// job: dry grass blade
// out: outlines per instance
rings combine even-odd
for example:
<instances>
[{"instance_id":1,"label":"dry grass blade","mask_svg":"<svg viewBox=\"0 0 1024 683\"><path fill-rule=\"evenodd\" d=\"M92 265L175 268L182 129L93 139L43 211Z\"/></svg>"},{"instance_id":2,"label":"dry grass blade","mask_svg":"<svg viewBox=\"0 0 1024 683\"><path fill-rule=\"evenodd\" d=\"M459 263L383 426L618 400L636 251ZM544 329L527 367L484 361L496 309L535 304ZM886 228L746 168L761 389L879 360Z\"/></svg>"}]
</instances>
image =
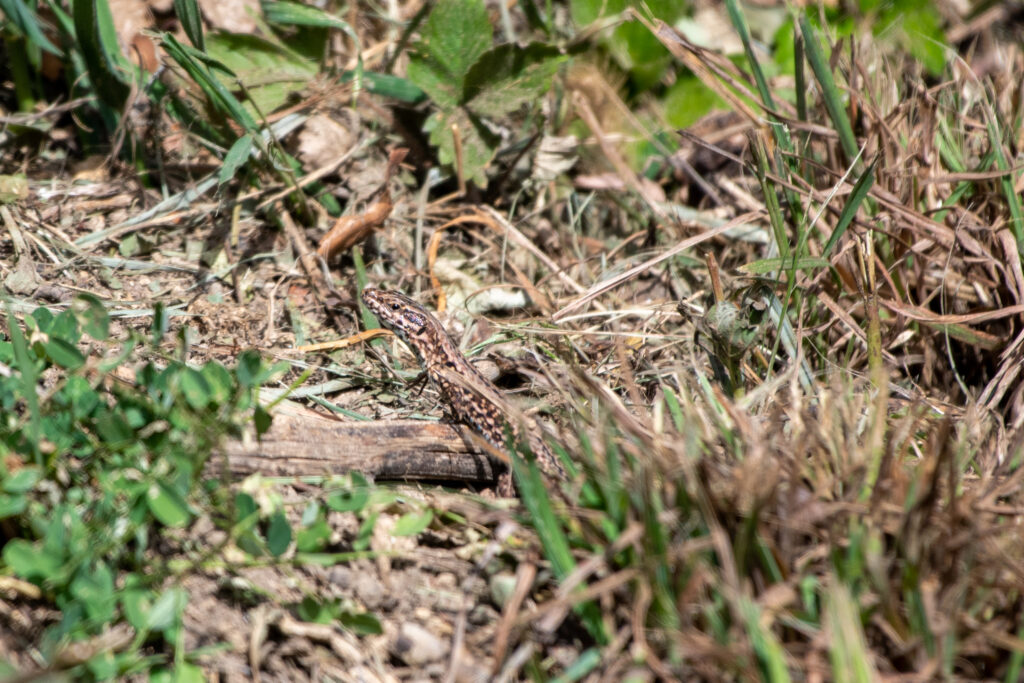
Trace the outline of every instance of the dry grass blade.
<instances>
[{"instance_id":1,"label":"dry grass blade","mask_svg":"<svg viewBox=\"0 0 1024 683\"><path fill-rule=\"evenodd\" d=\"M552 315L552 320L556 322L575 312L606 292L649 270L658 264L696 245L706 241L735 227L749 222L760 216L760 212L751 212L740 215L724 224L682 241L678 244L659 255L636 266L619 275L597 284L592 287L568 304L564 306Z\"/></svg>"}]
</instances>

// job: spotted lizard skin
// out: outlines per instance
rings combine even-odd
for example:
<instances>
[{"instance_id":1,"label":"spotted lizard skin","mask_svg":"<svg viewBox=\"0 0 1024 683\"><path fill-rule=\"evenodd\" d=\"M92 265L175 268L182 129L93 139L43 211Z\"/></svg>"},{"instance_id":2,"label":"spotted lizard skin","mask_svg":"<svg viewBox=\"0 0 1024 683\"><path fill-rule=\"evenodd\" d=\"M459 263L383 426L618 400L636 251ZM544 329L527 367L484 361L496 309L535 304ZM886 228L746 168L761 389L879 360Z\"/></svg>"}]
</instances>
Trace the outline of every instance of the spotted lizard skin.
<instances>
[{"instance_id":1,"label":"spotted lizard skin","mask_svg":"<svg viewBox=\"0 0 1024 683\"><path fill-rule=\"evenodd\" d=\"M506 428L510 429L518 440L521 432L518 421L509 420L510 411L499 390L468 361L440 322L421 305L403 294L394 291L366 288L362 295L363 301L384 326L401 338L414 352L429 378L458 421L467 425L503 454L506 450ZM567 476L560 462L544 442L536 425L528 422L524 425L529 445L542 472L551 477L563 479ZM503 495L514 495L511 472L507 471L499 479L498 490Z\"/></svg>"}]
</instances>

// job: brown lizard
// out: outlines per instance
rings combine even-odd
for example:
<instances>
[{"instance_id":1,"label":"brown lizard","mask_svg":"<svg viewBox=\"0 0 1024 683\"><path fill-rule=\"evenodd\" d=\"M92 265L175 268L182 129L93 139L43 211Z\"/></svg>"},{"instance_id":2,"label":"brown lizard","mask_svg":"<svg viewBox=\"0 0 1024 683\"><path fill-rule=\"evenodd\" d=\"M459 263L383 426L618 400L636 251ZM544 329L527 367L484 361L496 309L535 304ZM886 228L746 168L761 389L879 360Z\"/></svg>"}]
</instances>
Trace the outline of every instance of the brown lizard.
<instances>
[{"instance_id":1,"label":"brown lizard","mask_svg":"<svg viewBox=\"0 0 1024 683\"><path fill-rule=\"evenodd\" d=\"M491 445L502 452L506 450L506 426L518 440L521 433L518 420L510 418L514 414L495 386L468 361L440 322L421 305L405 295L394 291L365 288L361 298L383 325L402 339L413 351L433 384L457 420L469 426ZM530 448L542 472L551 477L563 479L567 476L561 463L544 442L538 426L526 420L524 427ZM514 486L510 469L499 477L498 490L500 495L514 495Z\"/></svg>"}]
</instances>

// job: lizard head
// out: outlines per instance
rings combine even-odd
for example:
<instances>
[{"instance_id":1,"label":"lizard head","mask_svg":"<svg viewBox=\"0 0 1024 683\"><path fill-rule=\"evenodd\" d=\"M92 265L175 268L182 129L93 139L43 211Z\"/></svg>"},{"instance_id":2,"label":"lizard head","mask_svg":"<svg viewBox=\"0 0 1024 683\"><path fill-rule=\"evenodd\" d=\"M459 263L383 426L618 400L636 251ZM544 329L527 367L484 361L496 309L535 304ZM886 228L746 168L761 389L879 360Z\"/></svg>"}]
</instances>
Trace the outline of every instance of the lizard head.
<instances>
[{"instance_id":1,"label":"lizard head","mask_svg":"<svg viewBox=\"0 0 1024 683\"><path fill-rule=\"evenodd\" d=\"M378 319L383 326L390 330L415 349L419 349L421 344L430 340L425 338L429 333L431 317L421 304L398 292L367 287L363 290L362 299L366 306Z\"/></svg>"}]
</instances>

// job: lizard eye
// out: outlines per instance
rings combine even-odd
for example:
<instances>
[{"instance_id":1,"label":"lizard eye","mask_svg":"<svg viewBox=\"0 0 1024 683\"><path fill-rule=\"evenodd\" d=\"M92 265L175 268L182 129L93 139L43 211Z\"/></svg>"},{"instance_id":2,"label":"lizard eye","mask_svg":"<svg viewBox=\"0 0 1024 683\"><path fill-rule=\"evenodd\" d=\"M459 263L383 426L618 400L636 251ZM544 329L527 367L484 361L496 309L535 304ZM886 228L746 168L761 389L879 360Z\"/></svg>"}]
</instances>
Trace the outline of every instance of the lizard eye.
<instances>
[{"instance_id":1,"label":"lizard eye","mask_svg":"<svg viewBox=\"0 0 1024 683\"><path fill-rule=\"evenodd\" d=\"M400 306L400 304L396 302L395 302L390 305L391 309L395 311L399 310Z\"/></svg>"}]
</instances>

